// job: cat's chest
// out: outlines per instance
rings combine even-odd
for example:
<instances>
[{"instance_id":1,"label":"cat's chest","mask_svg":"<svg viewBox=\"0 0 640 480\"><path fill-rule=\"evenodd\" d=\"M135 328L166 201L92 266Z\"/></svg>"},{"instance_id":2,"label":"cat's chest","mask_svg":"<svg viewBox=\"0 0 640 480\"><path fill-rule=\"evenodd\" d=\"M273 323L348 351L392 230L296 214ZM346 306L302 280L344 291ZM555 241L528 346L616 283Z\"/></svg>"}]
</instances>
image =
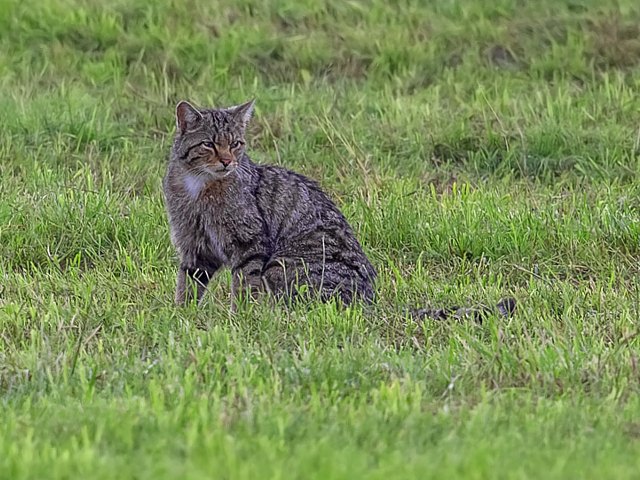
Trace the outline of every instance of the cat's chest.
<instances>
[{"instance_id":1,"label":"cat's chest","mask_svg":"<svg viewBox=\"0 0 640 480\"><path fill-rule=\"evenodd\" d=\"M230 241L230 232L226 231L223 224L217 221L214 214L204 211L200 211L187 217L176 223L172 236L180 240L176 243L183 248L180 249L186 254L198 257L209 257L213 256L224 263L227 263L232 245Z\"/></svg>"},{"instance_id":2,"label":"cat's chest","mask_svg":"<svg viewBox=\"0 0 640 480\"><path fill-rule=\"evenodd\" d=\"M211 225L205 224L205 233L209 243L209 247L217 257L225 263L228 263L230 242L227 241L228 237L217 225Z\"/></svg>"},{"instance_id":3,"label":"cat's chest","mask_svg":"<svg viewBox=\"0 0 640 480\"><path fill-rule=\"evenodd\" d=\"M227 262L232 253L233 245L233 231L228 228L228 222L224 220L227 218L220 205L205 205L202 216L199 223L201 227L201 233L206 240L206 248L210 250L224 262Z\"/></svg>"},{"instance_id":4,"label":"cat's chest","mask_svg":"<svg viewBox=\"0 0 640 480\"><path fill-rule=\"evenodd\" d=\"M181 184L182 196L187 199L187 203L183 203L175 216L179 219L176 223L181 237L191 239L191 250L198 256L208 256L212 254L219 259L226 263L230 253L230 233L226 227L228 222L225 220L230 214L228 207L227 194L228 185L222 185L218 182L212 182L194 175L186 175L182 180Z\"/></svg>"},{"instance_id":5,"label":"cat's chest","mask_svg":"<svg viewBox=\"0 0 640 480\"><path fill-rule=\"evenodd\" d=\"M206 183L202 177L194 175L188 175L183 178L182 186L187 196L193 201L197 200L203 191L206 185Z\"/></svg>"},{"instance_id":6,"label":"cat's chest","mask_svg":"<svg viewBox=\"0 0 640 480\"><path fill-rule=\"evenodd\" d=\"M193 232L199 240L198 250L208 250L225 262L234 255L241 246L254 243L255 238L261 234L262 230L261 218L247 189L233 180L211 181L207 182L196 176L186 176L182 183L183 195L188 197L188 206L194 213L191 224L185 227Z\"/></svg>"}]
</instances>

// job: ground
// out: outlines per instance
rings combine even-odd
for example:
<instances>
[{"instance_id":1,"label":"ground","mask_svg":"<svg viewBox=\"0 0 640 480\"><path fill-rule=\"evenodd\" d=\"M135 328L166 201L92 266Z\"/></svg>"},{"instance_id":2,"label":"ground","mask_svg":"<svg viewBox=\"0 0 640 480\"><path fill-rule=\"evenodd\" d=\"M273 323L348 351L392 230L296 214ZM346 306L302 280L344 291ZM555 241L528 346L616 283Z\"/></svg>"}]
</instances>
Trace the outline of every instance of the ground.
<instances>
[{"instance_id":1,"label":"ground","mask_svg":"<svg viewBox=\"0 0 640 480\"><path fill-rule=\"evenodd\" d=\"M636 1L558 0L518 1L314 0L190 0L186 1L0 0L0 410L0 479L320 478L637 478L640 468L639 275L640 237L640 11ZM267 305L247 305L234 317L228 312L229 274L214 281L202 307L176 308L172 303L177 259L170 243L160 186L174 127L173 109L181 98L202 106L235 104L256 97L256 114L249 136L254 160L284 165L319 180L345 213L379 271L380 304L372 311L358 306L340 312L333 304L274 311ZM406 306L490 303L505 295L516 296L520 307L512 319L489 318L486 322L413 322L401 313Z\"/></svg>"}]
</instances>

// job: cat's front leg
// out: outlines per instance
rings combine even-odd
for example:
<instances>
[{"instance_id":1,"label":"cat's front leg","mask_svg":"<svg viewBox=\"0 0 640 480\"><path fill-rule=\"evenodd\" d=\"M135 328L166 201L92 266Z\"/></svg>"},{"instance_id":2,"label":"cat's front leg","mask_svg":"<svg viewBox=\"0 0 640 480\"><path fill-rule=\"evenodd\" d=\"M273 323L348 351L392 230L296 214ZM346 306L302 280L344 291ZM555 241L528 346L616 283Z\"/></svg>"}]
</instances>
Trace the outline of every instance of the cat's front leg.
<instances>
[{"instance_id":1,"label":"cat's front leg","mask_svg":"<svg viewBox=\"0 0 640 480\"><path fill-rule=\"evenodd\" d=\"M220 263L216 262L209 262L205 265L191 267L184 263L181 263L178 272L176 285L175 302L178 305L184 305L192 302L195 298L198 303L200 302L209 282L213 276L220 267Z\"/></svg>"}]
</instances>

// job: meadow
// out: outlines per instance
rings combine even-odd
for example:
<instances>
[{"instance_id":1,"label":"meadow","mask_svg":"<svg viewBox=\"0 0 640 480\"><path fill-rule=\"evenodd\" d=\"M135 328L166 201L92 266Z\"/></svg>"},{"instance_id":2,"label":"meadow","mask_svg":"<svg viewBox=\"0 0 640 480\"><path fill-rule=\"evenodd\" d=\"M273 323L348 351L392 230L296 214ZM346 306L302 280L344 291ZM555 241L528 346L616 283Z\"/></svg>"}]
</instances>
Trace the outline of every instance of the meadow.
<instances>
[{"instance_id":1,"label":"meadow","mask_svg":"<svg viewBox=\"0 0 640 480\"><path fill-rule=\"evenodd\" d=\"M454 0L432 1L408 0L156 0L0 0L0 447L0 479L184 479L638 478L640 467L640 274L640 8L635 0ZM229 273L214 280L201 308L172 305L177 260L170 242L160 186L174 129L174 107L181 98L202 106L235 104L256 97L249 151L255 161L280 164L317 179L342 208L379 272L379 302L373 312L358 305L342 310L331 304L289 309L248 304L234 316L229 311ZM515 317L474 322L412 321L403 314L403 306L491 303L512 294L519 302Z\"/></svg>"}]
</instances>

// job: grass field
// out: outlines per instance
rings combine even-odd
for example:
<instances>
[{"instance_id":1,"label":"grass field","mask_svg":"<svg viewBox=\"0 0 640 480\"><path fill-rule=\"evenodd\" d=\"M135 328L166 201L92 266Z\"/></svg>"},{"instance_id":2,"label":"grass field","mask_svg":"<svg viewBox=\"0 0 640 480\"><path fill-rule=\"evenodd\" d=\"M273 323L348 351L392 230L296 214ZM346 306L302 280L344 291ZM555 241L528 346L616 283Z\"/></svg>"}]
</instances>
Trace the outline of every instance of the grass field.
<instances>
[{"instance_id":1,"label":"grass field","mask_svg":"<svg viewBox=\"0 0 640 480\"><path fill-rule=\"evenodd\" d=\"M637 478L640 474L640 182L640 8L635 0L352 1L166 0L0 0L0 479L35 478L147 479L522 478ZM263 305L250 305L232 317L228 311L229 274L214 282L201 309L172 305L176 258L170 244L160 185L173 132L175 103L184 98L200 105L227 105L257 97L256 116L249 136L254 160L282 164L318 179L343 209L380 273L380 303L373 312L357 306L342 312L330 305L274 311ZM412 322L401 315L403 306L493 303L505 294L517 297L520 307L514 319L483 322Z\"/></svg>"}]
</instances>

